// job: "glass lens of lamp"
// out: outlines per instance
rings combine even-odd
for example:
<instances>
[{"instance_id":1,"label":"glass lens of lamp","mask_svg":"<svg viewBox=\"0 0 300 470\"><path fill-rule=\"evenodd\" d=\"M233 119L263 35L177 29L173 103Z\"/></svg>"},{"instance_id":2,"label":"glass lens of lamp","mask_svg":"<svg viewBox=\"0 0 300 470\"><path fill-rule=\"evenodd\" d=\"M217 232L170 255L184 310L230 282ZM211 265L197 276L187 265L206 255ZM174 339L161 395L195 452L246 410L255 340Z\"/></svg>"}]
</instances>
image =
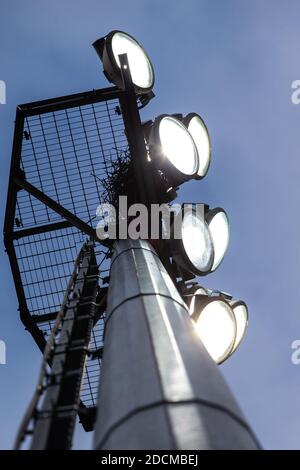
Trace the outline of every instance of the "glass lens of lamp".
<instances>
[{"instance_id":1,"label":"glass lens of lamp","mask_svg":"<svg viewBox=\"0 0 300 470\"><path fill-rule=\"evenodd\" d=\"M211 155L210 142L207 130L200 117L194 116L190 121L188 125L188 129L193 138L198 152L199 158L199 168L197 174L202 177L206 174L209 166Z\"/></svg>"},{"instance_id":2,"label":"glass lens of lamp","mask_svg":"<svg viewBox=\"0 0 300 470\"><path fill-rule=\"evenodd\" d=\"M191 211L184 214L182 224L182 239L183 247L187 256L194 267L198 270L204 273L210 270L212 253L213 247L208 227L204 220L195 213Z\"/></svg>"},{"instance_id":3,"label":"glass lens of lamp","mask_svg":"<svg viewBox=\"0 0 300 470\"><path fill-rule=\"evenodd\" d=\"M228 247L229 239L229 222L226 213L221 211L216 213L216 214L209 223L209 228L213 242L214 250L214 260L212 270L213 272L217 268L223 259L225 254Z\"/></svg>"},{"instance_id":4,"label":"glass lens of lamp","mask_svg":"<svg viewBox=\"0 0 300 470\"><path fill-rule=\"evenodd\" d=\"M163 154L171 163L178 170L185 175L192 176L198 171L198 153L192 137L185 126L178 120L170 116L166 116L159 122L159 136Z\"/></svg>"},{"instance_id":5,"label":"glass lens of lamp","mask_svg":"<svg viewBox=\"0 0 300 470\"><path fill-rule=\"evenodd\" d=\"M234 352L237 348L241 342L245 333L248 321L248 316L247 307L244 305L239 305L233 308L233 312L235 317L237 328L237 333L232 352Z\"/></svg>"},{"instance_id":6,"label":"glass lens of lamp","mask_svg":"<svg viewBox=\"0 0 300 470\"><path fill-rule=\"evenodd\" d=\"M131 37L121 32L116 32L113 36L111 46L116 62L120 68L119 54L127 53L129 65L133 83L143 89L152 88L154 79L152 67L150 62L142 47Z\"/></svg>"},{"instance_id":7,"label":"glass lens of lamp","mask_svg":"<svg viewBox=\"0 0 300 470\"><path fill-rule=\"evenodd\" d=\"M196 322L196 329L205 347L213 359L217 363L221 363L227 358L231 351L235 341L236 331L235 319L231 307L226 303L219 300L215 300L206 305L200 314L198 319Z\"/></svg>"}]
</instances>

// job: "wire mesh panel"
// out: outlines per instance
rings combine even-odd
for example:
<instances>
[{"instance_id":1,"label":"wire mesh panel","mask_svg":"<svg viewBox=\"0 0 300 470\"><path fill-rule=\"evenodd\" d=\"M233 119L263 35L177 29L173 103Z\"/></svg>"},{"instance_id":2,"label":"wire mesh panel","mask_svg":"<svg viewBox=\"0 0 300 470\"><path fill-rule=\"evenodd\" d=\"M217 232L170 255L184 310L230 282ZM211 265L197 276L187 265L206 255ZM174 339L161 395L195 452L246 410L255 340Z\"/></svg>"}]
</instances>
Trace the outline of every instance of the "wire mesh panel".
<instances>
[{"instance_id":1,"label":"wire mesh panel","mask_svg":"<svg viewBox=\"0 0 300 470\"><path fill-rule=\"evenodd\" d=\"M43 333L46 341L50 333L56 317L59 311L69 278L74 266L74 261L86 237L74 227L70 228L39 234L24 237L15 241L15 248L19 264L20 272L29 310L38 327ZM82 402L87 406L95 406L97 393L101 362L100 358L92 359L92 353L103 346L103 335L104 325L102 317L96 324L92 333L90 348L91 354L87 361L81 396ZM97 261L101 269L101 277L100 281L108 275L109 267L108 249L103 250L100 245L96 251Z\"/></svg>"},{"instance_id":2,"label":"wire mesh panel","mask_svg":"<svg viewBox=\"0 0 300 470\"><path fill-rule=\"evenodd\" d=\"M102 181L106 176L110 166L117 156L126 151L128 145L124 131L123 119L119 112L119 106L118 99L77 107L25 118L23 136L21 156L21 167L25 174L26 180L32 184L86 222L90 222L95 219L96 208L102 199L103 186ZM25 228L38 224L45 224L59 220L60 216L23 190L18 196L16 213L15 228Z\"/></svg>"},{"instance_id":3,"label":"wire mesh panel","mask_svg":"<svg viewBox=\"0 0 300 470\"><path fill-rule=\"evenodd\" d=\"M115 161L124 154L128 155L128 144L124 129L124 124L121 112L118 91L99 91L70 96L66 100L62 98L21 106L21 119L16 125L13 161L14 171L21 169L24 179L89 225L95 229L98 222L96 212L98 205L106 200L106 188L105 181ZM16 265L11 261L14 276L18 291L24 294L27 310L46 340L50 333L56 317L60 309L70 276L74 267L74 262L83 243L88 236L69 224L54 227L53 225L65 220L58 213L48 207L26 191L18 188L15 194L15 199L7 211L6 219L10 219L12 230L9 235L13 240L13 247L16 257ZM99 355L90 354L87 359L81 393L81 401L88 407L96 405L97 393L101 364L101 359ZM104 287L108 277L110 261L109 249L98 243L95 248L97 262L100 268L100 288ZM104 317L97 321L91 334L90 353L99 350L103 345Z\"/></svg>"},{"instance_id":4,"label":"wire mesh panel","mask_svg":"<svg viewBox=\"0 0 300 470\"><path fill-rule=\"evenodd\" d=\"M53 313L58 313L62 302L62 298L79 249L84 241L82 233L71 227L72 228L28 236L22 238L15 241L15 248L17 256L28 308L32 315L43 315Z\"/></svg>"}]
</instances>

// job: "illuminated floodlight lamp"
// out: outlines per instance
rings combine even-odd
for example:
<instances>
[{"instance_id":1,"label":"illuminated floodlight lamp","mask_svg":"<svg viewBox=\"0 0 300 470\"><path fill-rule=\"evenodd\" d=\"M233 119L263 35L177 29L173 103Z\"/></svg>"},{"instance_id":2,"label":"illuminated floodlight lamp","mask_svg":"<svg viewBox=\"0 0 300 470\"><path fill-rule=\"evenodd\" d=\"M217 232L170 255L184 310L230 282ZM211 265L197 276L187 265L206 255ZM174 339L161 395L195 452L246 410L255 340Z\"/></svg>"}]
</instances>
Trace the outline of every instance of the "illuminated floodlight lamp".
<instances>
[{"instance_id":1,"label":"illuminated floodlight lamp","mask_svg":"<svg viewBox=\"0 0 300 470\"><path fill-rule=\"evenodd\" d=\"M214 271L221 263L225 255L229 241L229 222L226 212L221 208L209 209L209 206L204 205L204 216L197 207L200 205L188 205L184 204L181 210L176 217L172 226L170 245L170 254L177 265L178 265L187 272L201 276L206 275ZM181 232L177 229L181 222Z\"/></svg>"},{"instance_id":2,"label":"illuminated floodlight lamp","mask_svg":"<svg viewBox=\"0 0 300 470\"><path fill-rule=\"evenodd\" d=\"M183 206L182 210L177 214L171 228L171 237L170 242L171 254L175 263L187 271L199 275L205 275L211 270L213 262L213 245L208 226L204 219L199 212L194 207L190 206Z\"/></svg>"},{"instance_id":3,"label":"illuminated floodlight lamp","mask_svg":"<svg viewBox=\"0 0 300 470\"><path fill-rule=\"evenodd\" d=\"M126 53L133 83L137 94L147 94L152 90L154 83L154 70L148 55L141 45L139 44L137 40L127 33L115 29L106 36L95 41L93 45L103 64L104 72L106 78L120 88L124 88L120 65L119 55Z\"/></svg>"},{"instance_id":4,"label":"illuminated floodlight lamp","mask_svg":"<svg viewBox=\"0 0 300 470\"><path fill-rule=\"evenodd\" d=\"M174 187L188 180L196 177L199 165L199 160L197 148L191 135L184 124L180 120L173 116L167 115L161 115L155 119L153 123L147 123L144 128L146 141L149 148L149 156L158 170L162 172L167 179L170 186Z\"/></svg>"},{"instance_id":5,"label":"illuminated floodlight lamp","mask_svg":"<svg viewBox=\"0 0 300 470\"><path fill-rule=\"evenodd\" d=\"M237 330L236 338L234 344L231 354L237 349L244 337L248 324L248 308L245 302L241 300L234 300L229 302L234 314L236 322Z\"/></svg>"},{"instance_id":6,"label":"illuminated floodlight lamp","mask_svg":"<svg viewBox=\"0 0 300 470\"><path fill-rule=\"evenodd\" d=\"M224 209L220 208L213 208L215 209L208 210L205 216L206 223L208 224L209 229L213 243L214 253L214 258L212 267L211 271L215 271L222 261L224 257L228 247L229 241L229 222L228 217Z\"/></svg>"},{"instance_id":7,"label":"illuminated floodlight lamp","mask_svg":"<svg viewBox=\"0 0 300 470\"><path fill-rule=\"evenodd\" d=\"M227 294L208 290L198 285L194 285L186 291L183 296L188 306L190 315L195 324L196 330L208 352L216 363L220 364L230 357L240 344L245 334L248 323L248 309L246 304L241 300L232 300L231 296Z\"/></svg>"},{"instance_id":8,"label":"illuminated floodlight lamp","mask_svg":"<svg viewBox=\"0 0 300 470\"><path fill-rule=\"evenodd\" d=\"M198 152L199 160L199 165L196 178L200 179L204 178L208 171L210 165L211 159L211 142L208 130L202 118L196 113L189 113L183 120L183 121L193 138Z\"/></svg>"},{"instance_id":9,"label":"illuminated floodlight lamp","mask_svg":"<svg viewBox=\"0 0 300 470\"><path fill-rule=\"evenodd\" d=\"M228 302L221 296L215 296L195 295L192 317L195 323L196 330L199 335L202 342L214 361L218 364L220 364L226 360L231 354L233 350L237 335L237 327L235 317L232 309Z\"/></svg>"}]
</instances>

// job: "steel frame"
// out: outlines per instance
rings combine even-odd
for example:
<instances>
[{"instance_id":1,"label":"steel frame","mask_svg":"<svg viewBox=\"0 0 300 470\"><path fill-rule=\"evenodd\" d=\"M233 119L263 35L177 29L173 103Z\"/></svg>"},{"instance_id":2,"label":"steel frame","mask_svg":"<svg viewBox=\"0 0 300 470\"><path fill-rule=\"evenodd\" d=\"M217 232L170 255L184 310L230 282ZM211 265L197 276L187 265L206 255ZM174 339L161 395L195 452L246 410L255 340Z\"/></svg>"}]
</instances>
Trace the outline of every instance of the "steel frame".
<instances>
[{"instance_id":1,"label":"steel frame","mask_svg":"<svg viewBox=\"0 0 300 470\"><path fill-rule=\"evenodd\" d=\"M42 351L46 342L42 339L32 323L32 319L26 303L26 299L23 288L19 268L13 243L14 240L30 235L51 231L72 226L75 222L78 228L84 231L87 235L95 237L95 232L90 229L83 221L79 221L76 217L35 188L26 181L26 175L22 175L22 171L20 167L22 138L25 117L37 114L43 114L63 109L84 105L115 98L119 99L122 93L115 87L90 91L21 105L17 106L12 154L7 199L4 226L4 242L6 251L8 255L15 284L19 305L21 320L32 335ZM48 205L66 218L64 221L52 224L40 226L18 231L13 229L16 207L17 193L22 187L35 196L39 196L44 203Z\"/></svg>"},{"instance_id":2,"label":"steel frame","mask_svg":"<svg viewBox=\"0 0 300 470\"><path fill-rule=\"evenodd\" d=\"M32 336L42 353L46 344L46 340L44 334L38 326L37 322L43 321L47 322L55 320L57 312L53 312L37 315L29 310L20 270L20 265L13 242L32 236L59 231L75 226L83 233L92 239L96 239L95 230L89 224L78 217L59 203L29 182L26 178L26 174L21 167L21 157L24 126L25 121L28 117L44 115L58 111L113 100L119 100L129 148L131 155L135 162L139 161L140 152L146 153L145 145L141 137L142 129L135 96L132 90L122 91L115 87L102 89L25 104L17 106L11 164L4 227L4 242L6 251L8 255L17 294L21 321ZM52 222L19 229L14 229L14 223L18 192L22 189L24 190L60 215L64 219L57 222ZM79 408L80 420L86 431L92 430L95 408L86 408L82 402ZM93 355L99 358L101 354L101 346ZM131 123L132 115L136 121ZM138 185L142 187L143 183Z\"/></svg>"}]
</instances>

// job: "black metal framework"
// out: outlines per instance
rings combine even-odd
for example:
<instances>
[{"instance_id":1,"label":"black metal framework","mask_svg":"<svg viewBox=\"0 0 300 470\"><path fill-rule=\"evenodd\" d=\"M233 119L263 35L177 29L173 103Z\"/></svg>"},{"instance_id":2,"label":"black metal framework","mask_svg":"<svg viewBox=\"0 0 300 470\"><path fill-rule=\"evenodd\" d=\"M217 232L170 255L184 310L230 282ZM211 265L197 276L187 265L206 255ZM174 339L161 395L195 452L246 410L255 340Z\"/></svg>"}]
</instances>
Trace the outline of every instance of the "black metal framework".
<instances>
[{"instance_id":1,"label":"black metal framework","mask_svg":"<svg viewBox=\"0 0 300 470\"><path fill-rule=\"evenodd\" d=\"M105 194L102 182L115 160L125 152L129 152L136 162L141 150L141 127L135 96L132 91L126 92L113 87L18 106L17 110L4 231L4 240L10 263L17 293L21 320L34 339L42 353L61 306L67 284L80 248L87 238L94 239L97 222L96 210L99 203L104 202ZM98 385L101 366L101 349L103 345L104 318L99 318L93 328L81 391L81 406L78 413L85 430L91 430L93 410L96 405ZM100 271L99 287L104 293L107 288L110 260L110 248L96 243L95 254ZM135 115L135 123L129 120ZM142 150L146 154L145 146Z\"/></svg>"}]
</instances>

